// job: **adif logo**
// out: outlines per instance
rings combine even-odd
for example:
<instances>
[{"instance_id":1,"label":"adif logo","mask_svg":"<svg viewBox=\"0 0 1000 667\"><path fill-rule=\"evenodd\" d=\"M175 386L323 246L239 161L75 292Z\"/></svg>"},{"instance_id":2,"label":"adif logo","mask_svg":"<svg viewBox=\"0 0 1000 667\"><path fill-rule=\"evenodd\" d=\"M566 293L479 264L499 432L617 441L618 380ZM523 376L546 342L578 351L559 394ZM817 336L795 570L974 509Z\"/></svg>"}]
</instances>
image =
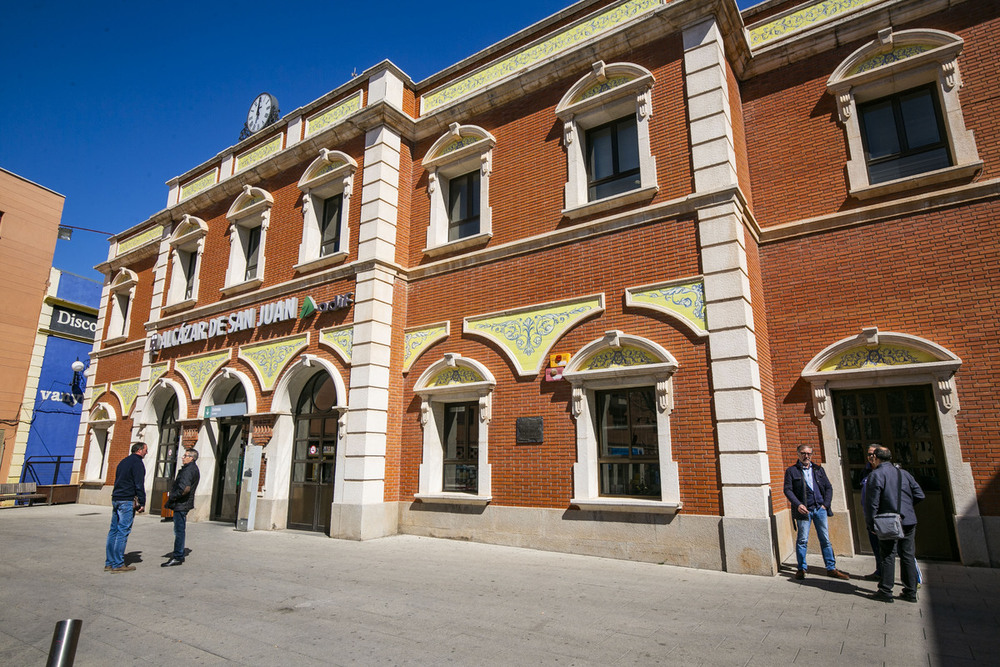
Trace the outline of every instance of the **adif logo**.
<instances>
[{"instance_id":1,"label":"adif logo","mask_svg":"<svg viewBox=\"0 0 1000 667\"><path fill-rule=\"evenodd\" d=\"M316 312L325 312L338 310L350 307L353 303L353 299L354 293L348 293L344 295L339 295L328 301L324 302L317 302L310 296L304 297L302 308L300 314L300 318L304 318Z\"/></svg>"}]
</instances>

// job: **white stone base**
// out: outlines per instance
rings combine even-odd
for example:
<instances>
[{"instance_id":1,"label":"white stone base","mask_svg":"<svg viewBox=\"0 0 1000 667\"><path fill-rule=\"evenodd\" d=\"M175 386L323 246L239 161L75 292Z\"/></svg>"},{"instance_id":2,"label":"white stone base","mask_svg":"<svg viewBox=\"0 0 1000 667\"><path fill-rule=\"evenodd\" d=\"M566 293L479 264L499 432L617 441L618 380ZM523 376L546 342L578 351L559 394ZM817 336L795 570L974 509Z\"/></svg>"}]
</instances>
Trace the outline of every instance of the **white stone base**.
<instances>
[{"instance_id":1,"label":"white stone base","mask_svg":"<svg viewBox=\"0 0 1000 667\"><path fill-rule=\"evenodd\" d=\"M113 488L111 485L97 486L83 485L79 491L78 504L98 505L111 507L111 496Z\"/></svg>"},{"instance_id":2,"label":"white stone base","mask_svg":"<svg viewBox=\"0 0 1000 667\"><path fill-rule=\"evenodd\" d=\"M854 547L854 538L849 514L845 512L839 512L828 518L829 535L836 556L853 557L857 554ZM795 550L795 544L797 536L789 508L776 514L773 518L777 540L779 562L784 562L794 558ZM808 551L811 554L822 554L814 526L811 527Z\"/></svg>"},{"instance_id":3,"label":"white stone base","mask_svg":"<svg viewBox=\"0 0 1000 667\"><path fill-rule=\"evenodd\" d=\"M724 545L726 570L733 573L772 576L777 574L777 565L775 546L772 540L771 523L770 518L748 518L722 517L722 533Z\"/></svg>"},{"instance_id":4,"label":"white stone base","mask_svg":"<svg viewBox=\"0 0 1000 667\"><path fill-rule=\"evenodd\" d=\"M496 506L476 507L401 502L399 506L399 532L424 536L467 540L509 546L716 570L723 570L719 538L720 517L708 516L609 512Z\"/></svg>"},{"instance_id":5,"label":"white stone base","mask_svg":"<svg viewBox=\"0 0 1000 667\"><path fill-rule=\"evenodd\" d=\"M398 534L398 515L397 502L388 503L354 504L333 503L330 522L330 536L336 538L358 540L366 540Z\"/></svg>"}]
</instances>

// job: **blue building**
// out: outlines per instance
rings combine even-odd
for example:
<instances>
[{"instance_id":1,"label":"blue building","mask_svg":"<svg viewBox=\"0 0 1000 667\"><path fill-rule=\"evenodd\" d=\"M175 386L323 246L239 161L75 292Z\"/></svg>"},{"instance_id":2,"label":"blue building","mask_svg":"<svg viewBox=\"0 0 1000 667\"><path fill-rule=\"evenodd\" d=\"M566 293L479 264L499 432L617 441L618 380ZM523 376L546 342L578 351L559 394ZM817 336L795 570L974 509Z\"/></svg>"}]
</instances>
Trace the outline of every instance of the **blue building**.
<instances>
[{"instance_id":1,"label":"blue building","mask_svg":"<svg viewBox=\"0 0 1000 667\"><path fill-rule=\"evenodd\" d=\"M96 332L101 286L100 282L51 268L48 287L42 307L21 410L22 427L18 430L8 481L33 482L43 486L77 484L79 476L79 458L76 454L76 444L85 393L85 373Z\"/></svg>"}]
</instances>

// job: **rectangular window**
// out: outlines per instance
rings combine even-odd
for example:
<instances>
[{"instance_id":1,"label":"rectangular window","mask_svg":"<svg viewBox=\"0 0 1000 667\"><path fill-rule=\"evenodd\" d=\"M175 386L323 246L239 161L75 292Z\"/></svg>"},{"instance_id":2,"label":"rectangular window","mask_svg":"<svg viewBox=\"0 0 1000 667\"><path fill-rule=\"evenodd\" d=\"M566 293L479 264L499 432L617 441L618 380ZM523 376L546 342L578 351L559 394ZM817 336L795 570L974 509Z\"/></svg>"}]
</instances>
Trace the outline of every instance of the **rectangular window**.
<instances>
[{"instance_id":1,"label":"rectangular window","mask_svg":"<svg viewBox=\"0 0 1000 667\"><path fill-rule=\"evenodd\" d=\"M321 222L321 241L320 256L323 257L339 252L340 242L341 218L343 196L339 194L325 200L323 204L323 216Z\"/></svg>"},{"instance_id":2,"label":"rectangular window","mask_svg":"<svg viewBox=\"0 0 1000 667\"><path fill-rule=\"evenodd\" d=\"M128 323L130 300L131 295L129 291L118 293L114 296L117 305L117 309L120 314L120 330L113 332L109 332L110 335L117 336L126 335L128 331Z\"/></svg>"},{"instance_id":3,"label":"rectangular window","mask_svg":"<svg viewBox=\"0 0 1000 667\"><path fill-rule=\"evenodd\" d=\"M180 260L183 271L185 284L184 293L184 299L187 300L193 298L193 293L195 278L195 272L197 256L197 252L188 252L180 251Z\"/></svg>"},{"instance_id":4,"label":"rectangular window","mask_svg":"<svg viewBox=\"0 0 1000 667\"><path fill-rule=\"evenodd\" d=\"M244 280L248 281L257 278L257 270L259 257L261 233L261 227L257 226L247 230L246 257L246 268Z\"/></svg>"},{"instance_id":5,"label":"rectangular window","mask_svg":"<svg viewBox=\"0 0 1000 667\"><path fill-rule=\"evenodd\" d=\"M641 186L637 124L634 116L630 115L586 131L586 151L588 186L588 200L593 201L637 189Z\"/></svg>"},{"instance_id":6,"label":"rectangular window","mask_svg":"<svg viewBox=\"0 0 1000 667\"><path fill-rule=\"evenodd\" d=\"M935 87L926 86L858 105L870 183L875 184L949 167L952 163Z\"/></svg>"},{"instance_id":7,"label":"rectangular window","mask_svg":"<svg viewBox=\"0 0 1000 667\"><path fill-rule=\"evenodd\" d=\"M603 496L661 497L661 489L657 429L657 409L654 387L642 387L596 392L599 446L600 492Z\"/></svg>"},{"instance_id":8,"label":"rectangular window","mask_svg":"<svg viewBox=\"0 0 1000 667\"><path fill-rule=\"evenodd\" d=\"M478 422L478 402L445 404L443 476L443 492L465 492L474 494L478 492L478 447L479 439Z\"/></svg>"},{"instance_id":9,"label":"rectangular window","mask_svg":"<svg viewBox=\"0 0 1000 667\"><path fill-rule=\"evenodd\" d=\"M448 227L448 240L452 241L475 235L480 231L480 190L481 182L480 171L477 170L449 180Z\"/></svg>"}]
</instances>

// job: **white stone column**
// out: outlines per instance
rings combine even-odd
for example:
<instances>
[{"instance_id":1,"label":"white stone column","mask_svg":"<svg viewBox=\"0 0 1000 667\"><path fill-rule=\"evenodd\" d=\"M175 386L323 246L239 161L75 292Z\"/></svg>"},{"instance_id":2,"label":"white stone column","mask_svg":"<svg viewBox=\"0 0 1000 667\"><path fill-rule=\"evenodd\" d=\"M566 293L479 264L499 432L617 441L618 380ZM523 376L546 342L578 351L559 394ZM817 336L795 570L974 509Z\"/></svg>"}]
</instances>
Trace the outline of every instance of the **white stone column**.
<instances>
[{"instance_id":1,"label":"white stone column","mask_svg":"<svg viewBox=\"0 0 1000 667\"><path fill-rule=\"evenodd\" d=\"M367 131L362 190L362 208L359 235L358 261L364 268L358 272L356 279L352 360L349 391L343 470L338 470L331 519L331 536L354 539L367 539L396 533L398 520L396 503L385 503L385 459L388 423L390 361L395 273L396 231L401 137L389 128L383 126Z\"/></svg>"},{"instance_id":2,"label":"white stone column","mask_svg":"<svg viewBox=\"0 0 1000 667\"><path fill-rule=\"evenodd\" d=\"M777 571L771 521L770 478L758 356L746 246L746 231L736 192L738 185L731 108L724 51L717 23L714 18L684 29L684 56L695 186L698 193L729 189L734 190L731 201L698 210L699 241L704 278L709 335L710 369L719 445L719 469L722 486L723 546L726 569L731 572L771 575Z\"/></svg>"}]
</instances>

